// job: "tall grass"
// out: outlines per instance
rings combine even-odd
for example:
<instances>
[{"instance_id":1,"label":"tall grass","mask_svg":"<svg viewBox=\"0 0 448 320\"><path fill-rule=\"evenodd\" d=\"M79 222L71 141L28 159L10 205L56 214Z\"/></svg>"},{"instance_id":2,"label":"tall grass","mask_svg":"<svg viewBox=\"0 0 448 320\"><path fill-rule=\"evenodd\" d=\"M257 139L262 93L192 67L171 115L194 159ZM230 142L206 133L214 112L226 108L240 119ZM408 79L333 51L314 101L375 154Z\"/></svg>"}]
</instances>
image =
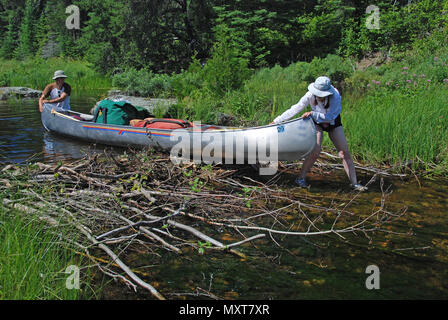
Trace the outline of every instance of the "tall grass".
<instances>
[{"instance_id":1,"label":"tall grass","mask_svg":"<svg viewBox=\"0 0 448 320\"><path fill-rule=\"evenodd\" d=\"M384 91L361 98L350 98L345 100L345 108L343 114L343 120L345 131L349 139L350 147L353 153L367 162L387 163L392 164L414 162L414 166L418 166L419 160L428 163L448 163L448 109L446 105L448 98L448 86L438 85L430 85L423 90L419 90L419 94L412 95L396 92L392 94L388 91Z\"/></svg>"},{"instance_id":2,"label":"tall grass","mask_svg":"<svg viewBox=\"0 0 448 320\"><path fill-rule=\"evenodd\" d=\"M59 58L43 59L35 58L22 61L14 60L0 60L0 86L15 86L28 87L39 90L43 90L47 84L51 83L54 71L63 69L68 77L67 81L72 87L76 91L92 89L107 89L112 86L112 82L110 78L95 71L86 62Z\"/></svg>"},{"instance_id":3,"label":"tall grass","mask_svg":"<svg viewBox=\"0 0 448 320\"><path fill-rule=\"evenodd\" d=\"M74 252L61 243L57 235L49 230L44 223L35 218L25 217L18 212L15 212L0 206L0 224L1 228L0 239L0 300L31 300L72 300L82 298L86 291L66 289L66 280L69 275L64 273L69 265L79 265L79 260Z\"/></svg>"}]
</instances>

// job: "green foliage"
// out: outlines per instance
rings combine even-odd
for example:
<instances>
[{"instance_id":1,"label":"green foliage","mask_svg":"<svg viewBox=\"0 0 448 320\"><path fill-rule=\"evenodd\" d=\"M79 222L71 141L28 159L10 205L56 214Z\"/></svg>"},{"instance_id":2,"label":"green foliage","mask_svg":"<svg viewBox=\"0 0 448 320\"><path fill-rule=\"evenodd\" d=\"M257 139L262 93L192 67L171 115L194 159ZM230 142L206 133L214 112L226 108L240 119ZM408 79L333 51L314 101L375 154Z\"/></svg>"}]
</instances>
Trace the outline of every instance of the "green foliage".
<instances>
[{"instance_id":1,"label":"green foliage","mask_svg":"<svg viewBox=\"0 0 448 320\"><path fill-rule=\"evenodd\" d=\"M214 46L211 58L206 63L202 70L203 80L204 78L203 86L205 89L218 96L223 96L227 91L238 89L250 75L250 71L248 67L248 60L244 56L244 52L237 46L237 36L224 26L220 26L217 36L217 41Z\"/></svg>"},{"instance_id":2,"label":"green foliage","mask_svg":"<svg viewBox=\"0 0 448 320\"><path fill-rule=\"evenodd\" d=\"M46 85L53 81L52 78L54 71L62 69L69 77L66 81L72 86L73 94L81 94L80 89L106 89L111 87L111 80L94 71L87 63L80 61L73 61L69 59L51 58L53 59L43 59L35 58L21 61L11 60L4 60L0 59L0 85L11 86L23 86L43 90Z\"/></svg>"},{"instance_id":3,"label":"green foliage","mask_svg":"<svg viewBox=\"0 0 448 320\"><path fill-rule=\"evenodd\" d=\"M360 57L371 52L383 51L388 52L398 52L409 48L414 40L426 38L430 33L443 27L446 14L443 14L443 6L442 1L422 0L420 1L414 1L410 4L392 5L386 2L382 2L378 4L380 9L379 16L379 29L367 29L366 24L369 15L364 13L356 19L352 20L348 27L343 33L343 37L340 42L338 52L346 56L353 56Z\"/></svg>"},{"instance_id":4,"label":"green foliage","mask_svg":"<svg viewBox=\"0 0 448 320\"><path fill-rule=\"evenodd\" d=\"M179 72L187 67L192 57L196 52L200 59L207 58L213 39L213 34L209 32L213 27L212 17L214 16L210 1L200 0L195 1L189 0L168 1L164 0L134 0L130 1L118 1L127 8L124 13L126 20L123 24L123 31L121 49L123 54L131 48L133 57L131 61L125 62L137 68L150 67L157 72Z\"/></svg>"},{"instance_id":5,"label":"green foliage","mask_svg":"<svg viewBox=\"0 0 448 320\"><path fill-rule=\"evenodd\" d=\"M209 241L203 242L202 242L198 240L198 253L201 255L205 253L205 248L211 248L212 246L210 242Z\"/></svg>"},{"instance_id":6,"label":"green foliage","mask_svg":"<svg viewBox=\"0 0 448 320\"><path fill-rule=\"evenodd\" d=\"M79 36L72 45L73 54L83 56L90 62L96 70L102 73L106 73L113 70L120 65L121 56L127 46L125 45L127 40L123 27L126 23L126 15L129 9L127 3L112 0L94 1L79 0L74 3L80 7L82 18L82 31ZM67 37L69 39L74 37Z\"/></svg>"},{"instance_id":7,"label":"green foliage","mask_svg":"<svg viewBox=\"0 0 448 320\"><path fill-rule=\"evenodd\" d=\"M193 179L195 180L189 181L190 188L192 192L196 193L201 192L202 189L205 185L206 184L197 177Z\"/></svg>"},{"instance_id":8,"label":"green foliage","mask_svg":"<svg viewBox=\"0 0 448 320\"><path fill-rule=\"evenodd\" d=\"M175 1L161 0L22 0L18 1L0 0L0 26L1 40L0 57L21 59L38 56L50 57L57 56L90 61L94 70L104 73L110 73L119 68L124 70L130 68L150 70L155 73L178 73L188 68L194 56L202 63L209 61L217 63L209 68L220 67L225 63L228 47L238 51L241 62L245 59L250 68L285 66L298 61L311 61L316 57L322 58L334 53L360 58L370 53L380 51L393 54L408 48L412 42L440 29L447 23L447 1L422 0L418 1L378 1L374 2L380 9L380 30L368 29L366 9L372 3L366 0L356 1L346 0L314 1L296 0L251 1L229 0L179 0ZM68 16L64 9L72 3L80 8L81 30L68 30L65 25ZM227 82L229 78L221 79L217 76L208 80L212 92L223 92L234 85Z\"/></svg>"},{"instance_id":9,"label":"green foliage","mask_svg":"<svg viewBox=\"0 0 448 320\"><path fill-rule=\"evenodd\" d=\"M116 87L123 88L127 94L141 96L149 97L169 95L172 90L171 78L167 75L163 74L155 74L151 71L145 69L137 70L134 68L130 68L122 73L117 74L113 77L112 84Z\"/></svg>"},{"instance_id":10,"label":"green foliage","mask_svg":"<svg viewBox=\"0 0 448 320\"><path fill-rule=\"evenodd\" d=\"M36 4L37 4L35 0L27 0L25 4L24 14L19 33L20 37L19 40L19 44L15 51L15 56L20 59L23 59L30 56L34 54L36 49L34 33L35 26L36 20L34 15L35 9Z\"/></svg>"},{"instance_id":11,"label":"green foliage","mask_svg":"<svg viewBox=\"0 0 448 320\"><path fill-rule=\"evenodd\" d=\"M62 246L58 235L36 217L22 216L18 212L10 211L0 206L0 222L2 230L0 234L0 300L49 300L60 299L67 300L80 299L88 293L83 290L68 290L65 285L68 275L64 272L69 265L79 265L80 262L72 249Z\"/></svg>"},{"instance_id":12,"label":"green foliage","mask_svg":"<svg viewBox=\"0 0 448 320\"><path fill-rule=\"evenodd\" d=\"M309 82L313 82L316 78L322 75L326 75L336 84L343 81L354 72L354 67L350 59L344 59L339 56L330 54L326 57L322 59L322 58L315 57L304 71L302 76L302 80Z\"/></svg>"},{"instance_id":13,"label":"green foliage","mask_svg":"<svg viewBox=\"0 0 448 320\"><path fill-rule=\"evenodd\" d=\"M240 88L245 80L249 78L251 72L248 67L248 61L245 57L245 52L241 51L238 44L238 37L229 29L224 26L219 26L217 42L214 44L211 57L202 65L198 59L194 58L187 71L185 71L176 76L173 76L173 89L176 94L181 97L192 95L195 91L200 90L214 96L221 97L230 91Z\"/></svg>"},{"instance_id":14,"label":"green foliage","mask_svg":"<svg viewBox=\"0 0 448 320\"><path fill-rule=\"evenodd\" d=\"M176 96L181 98L185 97L189 95L193 92L197 90L201 89L203 83L202 72L202 67L200 61L194 56L188 68L188 69L172 76L172 81L173 91Z\"/></svg>"},{"instance_id":15,"label":"green foliage","mask_svg":"<svg viewBox=\"0 0 448 320\"><path fill-rule=\"evenodd\" d=\"M323 56L329 53L334 53L342 37L342 33L350 19L346 19L346 17L351 15L355 8L344 4L345 1L339 0L332 0L328 1L323 1L318 6L317 4L313 13L306 14L298 18L298 23L303 26L302 39L305 52L308 57L319 56Z\"/></svg>"}]
</instances>

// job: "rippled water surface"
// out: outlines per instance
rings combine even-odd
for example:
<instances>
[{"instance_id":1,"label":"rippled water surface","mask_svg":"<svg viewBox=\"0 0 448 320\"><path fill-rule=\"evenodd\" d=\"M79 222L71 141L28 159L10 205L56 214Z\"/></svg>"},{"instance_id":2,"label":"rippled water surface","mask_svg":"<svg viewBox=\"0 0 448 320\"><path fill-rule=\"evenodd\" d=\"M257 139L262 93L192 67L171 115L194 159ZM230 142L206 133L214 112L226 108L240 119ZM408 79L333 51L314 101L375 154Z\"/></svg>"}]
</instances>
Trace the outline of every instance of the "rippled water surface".
<instances>
[{"instance_id":1,"label":"rippled water surface","mask_svg":"<svg viewBox=\"0 0 448 320\"><path fill-rule=\"evenodd\" d=\"M18 100L0 101L0 163L10 163L23 164L36 161L53 162L60 160L77 159L88 153L94 152L98 149L103 150L102 146L93 146L90 144L54 135L45 131L42 125L37 100L27 100ZM86 96L72 96L71 101L72 110L88 113L95 104L100 99L104 92L90 92Z\"/></svg>"}]
</instances>

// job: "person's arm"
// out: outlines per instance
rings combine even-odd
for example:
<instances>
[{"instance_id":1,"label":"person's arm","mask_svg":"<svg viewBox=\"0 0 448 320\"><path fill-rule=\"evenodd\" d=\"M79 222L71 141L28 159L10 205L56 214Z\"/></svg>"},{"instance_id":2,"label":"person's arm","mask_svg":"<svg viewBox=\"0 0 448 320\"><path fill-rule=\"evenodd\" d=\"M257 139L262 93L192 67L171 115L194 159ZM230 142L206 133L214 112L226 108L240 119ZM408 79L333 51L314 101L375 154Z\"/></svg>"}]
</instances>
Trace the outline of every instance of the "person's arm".
<instances>
[{"instance_id":1,"label":"person's arm","mask_svg":"<svg viewBox=\"0 0 448 320\"><path fill-rule=\"evenodd\" d=\"M56 103L64 101L68 95L67 94L66 92L62 92L61 96L57 98L49 100L44 100L44 103Z\"/></svg>"},{"instance_id":2,"label":"person's arm","mask_svg":"<svg viewBox=\"0 0 448 320\"><path fill-rule=\"evenodd\" d=\"M51 84L50 84L46 86L42 93L41 97L39 99L39 111L42 112L43 110L43 104L48 102L48 100L45 100L48 96L50 93L52 86Z\"/></svg>"},{"instance_id":3,"label":"person's arm","mask_svg":"<svg viewBox=\"0 0 448 320\"><path fill-rule=\"evenodd\" d=\"M64 90L61 95L60 97L54 99L48 100L44 100L44 103L56 103L64 101L69 95L70 97L71 92L71 88L68 84L64 84Z\"/></svg>"},{"instance_id":4,"label":"person's arm","mask_svg":"<svg viewBox=\"0 0 448 320\"><path fill-rule=\"evenodd\" d=\"M309 104L309 94L307 93L306 95L302 97L298 103L292 106L282 114L276 118L274 119L273 123L278 123L289 120L290 119L297 114L304 110Z\"/></svg>"},{"instance_id":5,"label":"person's arm","mask_svg":"<svg viewBox=\"0 0 448 320\"><path fill-rule=\"evenodd\" d=\"M322 113L317 111L313 111L312 114L313 118L318 122L326 122L330 123L330 122L334 121L341 112L342 108L341 107L341 97L339 93L335 94L330 97L330 108L327 113Z\"/></svg>"}]
</instances>

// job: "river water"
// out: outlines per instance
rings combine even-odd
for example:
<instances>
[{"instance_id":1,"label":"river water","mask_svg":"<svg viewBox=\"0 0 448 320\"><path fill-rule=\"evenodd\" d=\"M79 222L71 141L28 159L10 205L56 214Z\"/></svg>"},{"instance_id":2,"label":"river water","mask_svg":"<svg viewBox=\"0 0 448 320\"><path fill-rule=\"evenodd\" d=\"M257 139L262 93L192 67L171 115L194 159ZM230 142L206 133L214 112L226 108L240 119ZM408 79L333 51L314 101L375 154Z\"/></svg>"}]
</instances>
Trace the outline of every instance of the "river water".
<instances>
[{"instance_id":1,"label":"river water","mask_svg":"<svg viewBox=\"0 0 448 320\"><path fill-rule=\"evenodd\" d=\"M448 181L386 178L383 186L391 192L387 200L388 211L399 211L406 207L406 215L390 226L392 233L376 235L371 244L362 236L345 241L336 237L322 237L310 239L295 237L276 238L277 245L268 238L257 241L256 246L245 245L240 249L250 258L246 260L236 258L232 255L211 251L201 255L193 250L180 255L164 254L156 263L145 255L130 258L151 275L150 283L156 283L159 291L178 293L167 297L174 299L196 297L182 294L199 287L225 299L448 299ZM86 153L103 152L105 148L53 135L43 130L36 100L0 101L0 163L24 164L37 161L50 162L82 158ZM350 191L340 187L348 184L342 171L330 171L324 174L312 177L312 187L309 192L314 196L324 195L331 200L345 195ZM379 180L372 184L369 191L358 198L350 209L355 212L370 211L380 203L382 194ZM94 92L84 96L72 97L72 109L82 112L88 112L94 104L104 96L105 92ZM119 284L104 287L103 298L150 298L149 295L135 294ZM380 271L380 289L367 290L366 285L368 265L377 265ZM294 176L285 176L282 188L294 189ZM215 233L215 238L224 242L233 241L232 235ZM372 178L370 174L360 172L360 180L365 182ZM409 235L397 235L392 232L405 232L412 231Z\"/></svg>"},{"instance_id":2,"label":"river water","mask_svg":"<svg viewBox=\"0 0 448 320\"><path fill-rule=\"evenodd\" d=\"M93 145L59 136L53 135L45 131L41 123L40 113L38 109L37 100L22 99L24 100L18 100L0 101L0 163L4 163L25 164L31 162L41 161L46 162L56 162L60 160L78 159L90 153L99 152L103 151L106 147ZM80 112L89 113L90 109L107 93L99 90L98 92L90 92L84 96L75 96L71 97L71 103L72 109Z\"/></svg>"}]
</instances>

